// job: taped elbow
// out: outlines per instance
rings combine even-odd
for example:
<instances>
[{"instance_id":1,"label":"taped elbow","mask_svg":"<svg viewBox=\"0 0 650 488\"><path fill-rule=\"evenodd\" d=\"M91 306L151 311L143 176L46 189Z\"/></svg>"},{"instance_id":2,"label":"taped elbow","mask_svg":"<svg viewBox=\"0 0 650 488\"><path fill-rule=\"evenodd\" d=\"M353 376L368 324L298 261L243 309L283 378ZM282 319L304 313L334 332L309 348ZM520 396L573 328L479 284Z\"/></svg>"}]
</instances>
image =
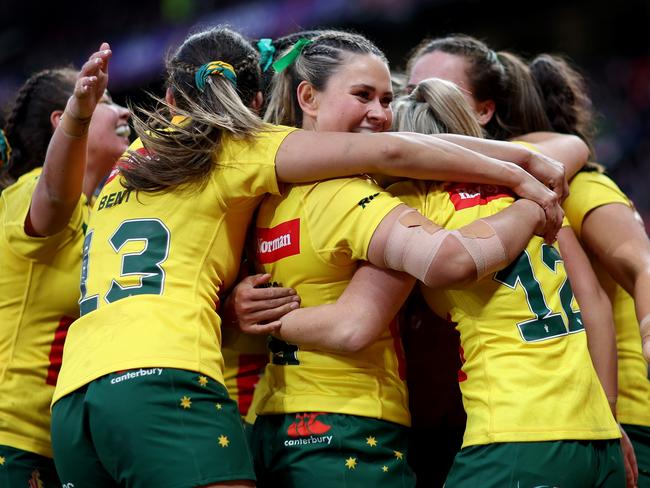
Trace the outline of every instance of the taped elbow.
<instances>
[{"instance_id":1,"label":"taped elbow","mask_svg":"<svg viewBox=\"0 0 650 488\"><path fill-rule=\"evenodd\" d=\"M451 231L438 227L414 210L410 209L403 212L393 226L385 247L384 261L388 268L407 272L430 287L441 287L468 282L474 277L480 279L507 265L507 254L499 237L490 224L483 220L478 220L460 229ZM466 252L455 246L445 245L451 235Z\"/></svg>"}]
</instances>

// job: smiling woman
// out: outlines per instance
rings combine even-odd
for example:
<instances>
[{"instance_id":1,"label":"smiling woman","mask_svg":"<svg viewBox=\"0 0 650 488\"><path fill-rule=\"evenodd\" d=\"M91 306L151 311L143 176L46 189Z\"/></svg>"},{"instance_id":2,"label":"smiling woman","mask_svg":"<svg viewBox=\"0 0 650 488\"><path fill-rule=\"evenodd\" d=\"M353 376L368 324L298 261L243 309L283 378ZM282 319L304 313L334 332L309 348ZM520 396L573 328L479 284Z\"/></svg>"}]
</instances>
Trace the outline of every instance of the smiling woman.
<instances>
[{"instance_id":1,"label":"smiling woman","mask_svg":"<svg viewBox=\"0 0 650 488\"><path fill-rule=\"evenodd\" d=\"M61 363L63 345L68 327L79 315L78 299L83 231L89 212L88 203L96 187L126 148L128 141L128 110L113 104L106 90L107 78L104 71L111 53L105 44L100 52L94 53L79 73L71 69L46 70L33 75L19 91L8 118L6 133L13 150L9 159L0 169L3 181L0 198L0 379L0 456L3 466L2 486L30 486L37 481L47 486L60 486L52 461L49 408ZM68 159L47 147L51 138L69 139L74 148ZM77 163L86 170L78 181L69 177L65 167ZM95 114L87 109L99 101ZM63 182L56 179L59 174L65 175Z\"/></svg>"},{"instance_id":2,"label":"smiling woman","mask_svg":"<svg viewBox=\"0 0 650 488\"><path fill-rule=\"evenodd\" d=\"M305 470L315 474L314 486L340 486L341 479L349 480L347 486L415 486L415 478L406 461L408 427L410 422L401 346L396 323L388 327L378 319L380 333L363 347L355 348L353 338L342 339L333 347L328 347L327 326L306 338L286 337L284 317L269 346L272 358L256 391L258 415L253 429L252 442L259 485L271 487L293 487L302 484ZM261 270L282 286L295 288L304 307L332 304L342 294L360 263L368 261L381 267L404 271L434 286L454 285L475 279L493 266L497 269L520 252L540 221L541 209L531 202L522 200L514 212L522 212L515 234L513 225L505 233L494 220L477 222L452 236L383 190L370 177L360 176L283 187L281 195L269 195L259 208L256 226L257 257ZM271 122L282 122L320 133L327 131L379 133L389 129L392 121L392 87L386 59L376 46L360 35L328 30L310 41L300 40L275 64L276 73L266 119ZM396 304L382 319L390 321L414 284L414 279L404 274L390 273L385 280L397 283L395 295L380 301ZM310 323L297 320L295 330L309 328ZM494 254L486 248L494 244ZM477 233L485 239L472 239ZM504 220L515 215L503 214Z\"/></svg>"}]
</instances>

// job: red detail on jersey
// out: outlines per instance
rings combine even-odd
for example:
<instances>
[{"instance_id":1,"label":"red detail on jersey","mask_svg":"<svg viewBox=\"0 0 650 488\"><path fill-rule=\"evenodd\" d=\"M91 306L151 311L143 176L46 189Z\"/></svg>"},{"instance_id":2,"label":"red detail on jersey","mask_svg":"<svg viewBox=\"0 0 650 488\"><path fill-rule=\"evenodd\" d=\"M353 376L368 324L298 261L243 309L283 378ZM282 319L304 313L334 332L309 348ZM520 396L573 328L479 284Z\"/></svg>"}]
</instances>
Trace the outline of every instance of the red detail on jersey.
<instances>
[{"instance_id":1,"label":"red detail on jersey","mask_svg":"<svg viewBox=\"0 0 650 488\"><path fill-rule=\"evenodd\" d=\"M75 318L64 316L60 320L55 332L49 355L49 365L46 380L46 384L55 386L61 366L64 344L69 326L74 322Z\"/></svg>"},{"instance_id":2,"label":"red detail on jersey","mask_svg":"<svg viewBox=\"0 0 650 488\"><path fill-rule=\"evenodd\" d=\"M450 199L457 211L460 210L480 205L484 205L493 200L501 198L511 198L514 196L508 188L492 185L484 185L460 183L453 183L446 185L445 190L449 193Z\"/></svg>"},{"instance_id":3,"label":"red detail on jersey","mask_svg":"<svg viewBox=\"0 0 650 488\"><path fill-rule=\"evenodd\" d=\"M462 366L464 365L466 361L464 355L464 351L463 347L459 343L459 354L461 366L458 370L457 374L458 376L458 383L466 381L468 377L466 373L462 370ZM451 314L448 313L446 319L455 329L459 323L452 321Z\"/></svg>"},{"instance_id":4,"label":"red detail on jersey","mask_svg":"<svg viewBox=\"0 0 650 488\"><path fill-rule=\"evenodd\" d=\"M111 181L118 175L120 171L119 166L119 161L118 161L111 171L104 184L106 185L107 184Z\"/></svg>"},{"instance_id":5,"label":"red detail on jersey","mask_svg":"<svg viewBox=\"0 0 650 488\"><path fill-rule=\"evenodd\" d=\"M461 363L461 367L458 371L458 379L459 383L467 380L468 377L466 373L462 370L462 366L466 361L464 355L464 350L462 346L459 346L459 352Z\"/></svg>"},{"instance_id":6,"label":"red detail on jersey","mask_svg":"<svg viewBox=\"0 0 650 488\"><path fill-rule=\"evenodd\" d=\"M282 223L272 228L256 228L256 241L257 245L256 252L258 262L263 264L275 262L286 257L300 254L300 219L295 219Z\"/></svg>"},{"instance_id":7,"label":"red detail on jersey","mask_svg":"<svg viewBox=\"0 0 650 488\"><path fill-rule=\"evenodd\" d=\"M320 435L326 433L331 429L331 425L326 424L317 419L317 417L324 414L324 412L310 412L312 413L296 414L296 421L289 425L287 432L289 437L304 437L312 435Z\"/></svg>"},{"instance_id":8,"label":"red detail on jersey","mask_svg":"<svg viewBox=\"0 0 650 488\"><path fill-rule=\"evenodd\" d=\"M127 152L117 161L111 172L106 180L105 184L107 184L115 178L119 173L121 168L129 167L132 164L128 152ZM146 149L143 146L133 151L134 152L144 156L150 156L150 152Z\"/></svg>"},{"instance_id":9,"label":"red detail on jersey","mask_svg":"<svg viewBox=\"0 0 650 488\"><path fill-rule=\"evenodd\" d=\"M268 354L239 354L239 365L236 379L238 392L238 407L241 415L246 416L251 405L254 391L268 361Z\"/></svg>"},{"instance_id":10,"label":"red detail on jersey","mask_svg":"<svg viewBox=\"0 0 650 488\"><path fill-rule=\"evenodd\" d=\"M401 338L400 327L399 321L397 316L389 323L389 328L393 342L394 348L398 363L398 372L400 380L406 380L406 363L405 354Z\"/></svg>"}]
</instances>

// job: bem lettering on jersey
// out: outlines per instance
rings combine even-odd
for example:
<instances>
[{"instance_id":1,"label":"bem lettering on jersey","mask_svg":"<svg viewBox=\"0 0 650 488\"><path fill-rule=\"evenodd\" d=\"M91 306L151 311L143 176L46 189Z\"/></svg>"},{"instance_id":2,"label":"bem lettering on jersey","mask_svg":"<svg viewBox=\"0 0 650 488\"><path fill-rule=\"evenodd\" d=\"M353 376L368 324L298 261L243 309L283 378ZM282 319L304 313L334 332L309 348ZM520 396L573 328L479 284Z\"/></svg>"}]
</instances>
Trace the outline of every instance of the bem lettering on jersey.
<instances>
[{"instance_id":1,"label":"bem lettering on jersey","mask_svg":"<svg viewBox=\"0 0 650 488\"><path fill-rule=\"evenodd\" d=\"M109 208L120 204L124 202L124 201L128 202L130 195L130 190L121 190L123 191L114 192L103 196L100 201L97 210L101 210L105 208Z\"/></svg>"},{"instance_id":2,"label":"bem lettering on jersey","mask_svg":"<svg viewBox=\"0 0 650 488\"><path fill-rule=\"evenodd\" d=\"M444 188L450 194L450 199L456 210L460 210L480 205L484 205L493 200L500 198L505 198L514 196L506 188L493 185L477 185L458 183L451 183Z\"/></svg>"},{"instance_id":3,"label":"bem lettering on jersey","mask_svg":"<svg viewBox=\"0 0 650 488\"><path fill-rule=\"evenodd\" d=\"M256 228L257 254L257 258L260 263L264 264L274 262L290 256L300 254L300 219L295 219L282 223L272 228Z\"/></svg>"}]
</instances>

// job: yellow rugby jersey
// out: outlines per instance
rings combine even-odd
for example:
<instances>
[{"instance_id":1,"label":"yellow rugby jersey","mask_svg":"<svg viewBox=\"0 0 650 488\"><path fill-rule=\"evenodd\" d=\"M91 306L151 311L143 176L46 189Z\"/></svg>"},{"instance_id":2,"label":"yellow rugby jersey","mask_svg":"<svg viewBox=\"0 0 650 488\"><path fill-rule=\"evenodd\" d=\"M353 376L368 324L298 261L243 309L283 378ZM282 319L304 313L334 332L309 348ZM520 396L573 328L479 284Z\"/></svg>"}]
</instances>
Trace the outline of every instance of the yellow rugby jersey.
<instances>
[{"instance_id":1,"label":"yellow rugby jersey","mask_svg":"<svg viewBox=\"0 0 650 488\"><path fill-rule=\"evenodd\" d=\"M215 167L204 188L181 189L164 193L130 193L123 187L121 178L114 173L96 200L85 241L81 277L80 319L70 328L65 347L63 365L53 401L103 375L117 371L142 367L169 367L199 372L223 383L220 322L217 312L219 289L231 286L237 275L247 227L253 212L266 192L278 193L274 158L284 139L294 128L270 126L249 142L224 135L214 157ZM140 141L136 141L130 148L143 151Z\"/></svg>"},{"instance_id":2,"label":"yellow rugby jersey","mask_svg":"<svg viewBox=\"0 0 650 488\"><path fill-rule=\"evenodd\" d=\"M464 361L460 383L467 419L463 446L492 443L573 439L607 439L620 437L618 428L610 412L606 397L593 368L581 319L560 255L555 246L546 245L540 237L534 237L519 258L506 268L462 290L423 290L427 302L439 316L451 319L459 330ZM483 185L402 182L390 187L390 191L440 225L450 228L458 228L479 218L489 216L509 206L514 200L508 191L495 186Z\"/></svg>"},{"instance_id":3,"label":"yellow rugby jersey","mask_svg":"<svg viewBox=\"0 0 650 488\"><path fill-rule=\"evenodd\" d=\"M82 195L67 226L57 234L47 237L32 237L25 234L24 223L30 207L32 195L41 171L40 167L23 176L14 184L5 189L0 197L0 444L51 457L49 408L61 363L65 335L69 325L79 314L77 300L83 238L83 227L87 224L88 208L86 197Z\"/></svg>"},{"instance_id":4,"label":"yellow rugby jersey","mask_svg":"<svg viewBox=\"0 0 650 488\"><path fill-rule=\"evenodd\" d=\"M256 225L257 261L279 286L294 288L301 297L301 306L306 307L335 302L350 281L360 260L366 260L368 247L373 233L383 218L401 202L384 191L367 178L358 177L329 180L314 184L294 185L286 188L282 196L268 196L260 207ZM277 414L301 412L323 412L347 414L383 419L405 425L410 425L406 388L400 360L401 345L396 326L386 330L374 344L355 354L328 353L270 338L270 362L263 377L269 390L260 400L257 414Z\"/></svg>"},{"instance_id":5,"label":"yellow rugby jersey","mask_svg":"<svg viewBox=\"0 0 650 488\"><path fill-rule=\"evenodd\" d=\"M642 354L641 339L633 298L620 286L611 277L594 256L589 256L602 286L612 302L616 330L618 357L618 386L617 417L621 423L646 426L650 426L650 382L647 376L647 364ZM600 206L618 202L631 207L631 203L627 197L609 177L596 171L582 171L575 176L570 184L570 195L564 202L563 207L576 234L580 237L584 218L592 210Z\"/></svg>"}]
</instances>

